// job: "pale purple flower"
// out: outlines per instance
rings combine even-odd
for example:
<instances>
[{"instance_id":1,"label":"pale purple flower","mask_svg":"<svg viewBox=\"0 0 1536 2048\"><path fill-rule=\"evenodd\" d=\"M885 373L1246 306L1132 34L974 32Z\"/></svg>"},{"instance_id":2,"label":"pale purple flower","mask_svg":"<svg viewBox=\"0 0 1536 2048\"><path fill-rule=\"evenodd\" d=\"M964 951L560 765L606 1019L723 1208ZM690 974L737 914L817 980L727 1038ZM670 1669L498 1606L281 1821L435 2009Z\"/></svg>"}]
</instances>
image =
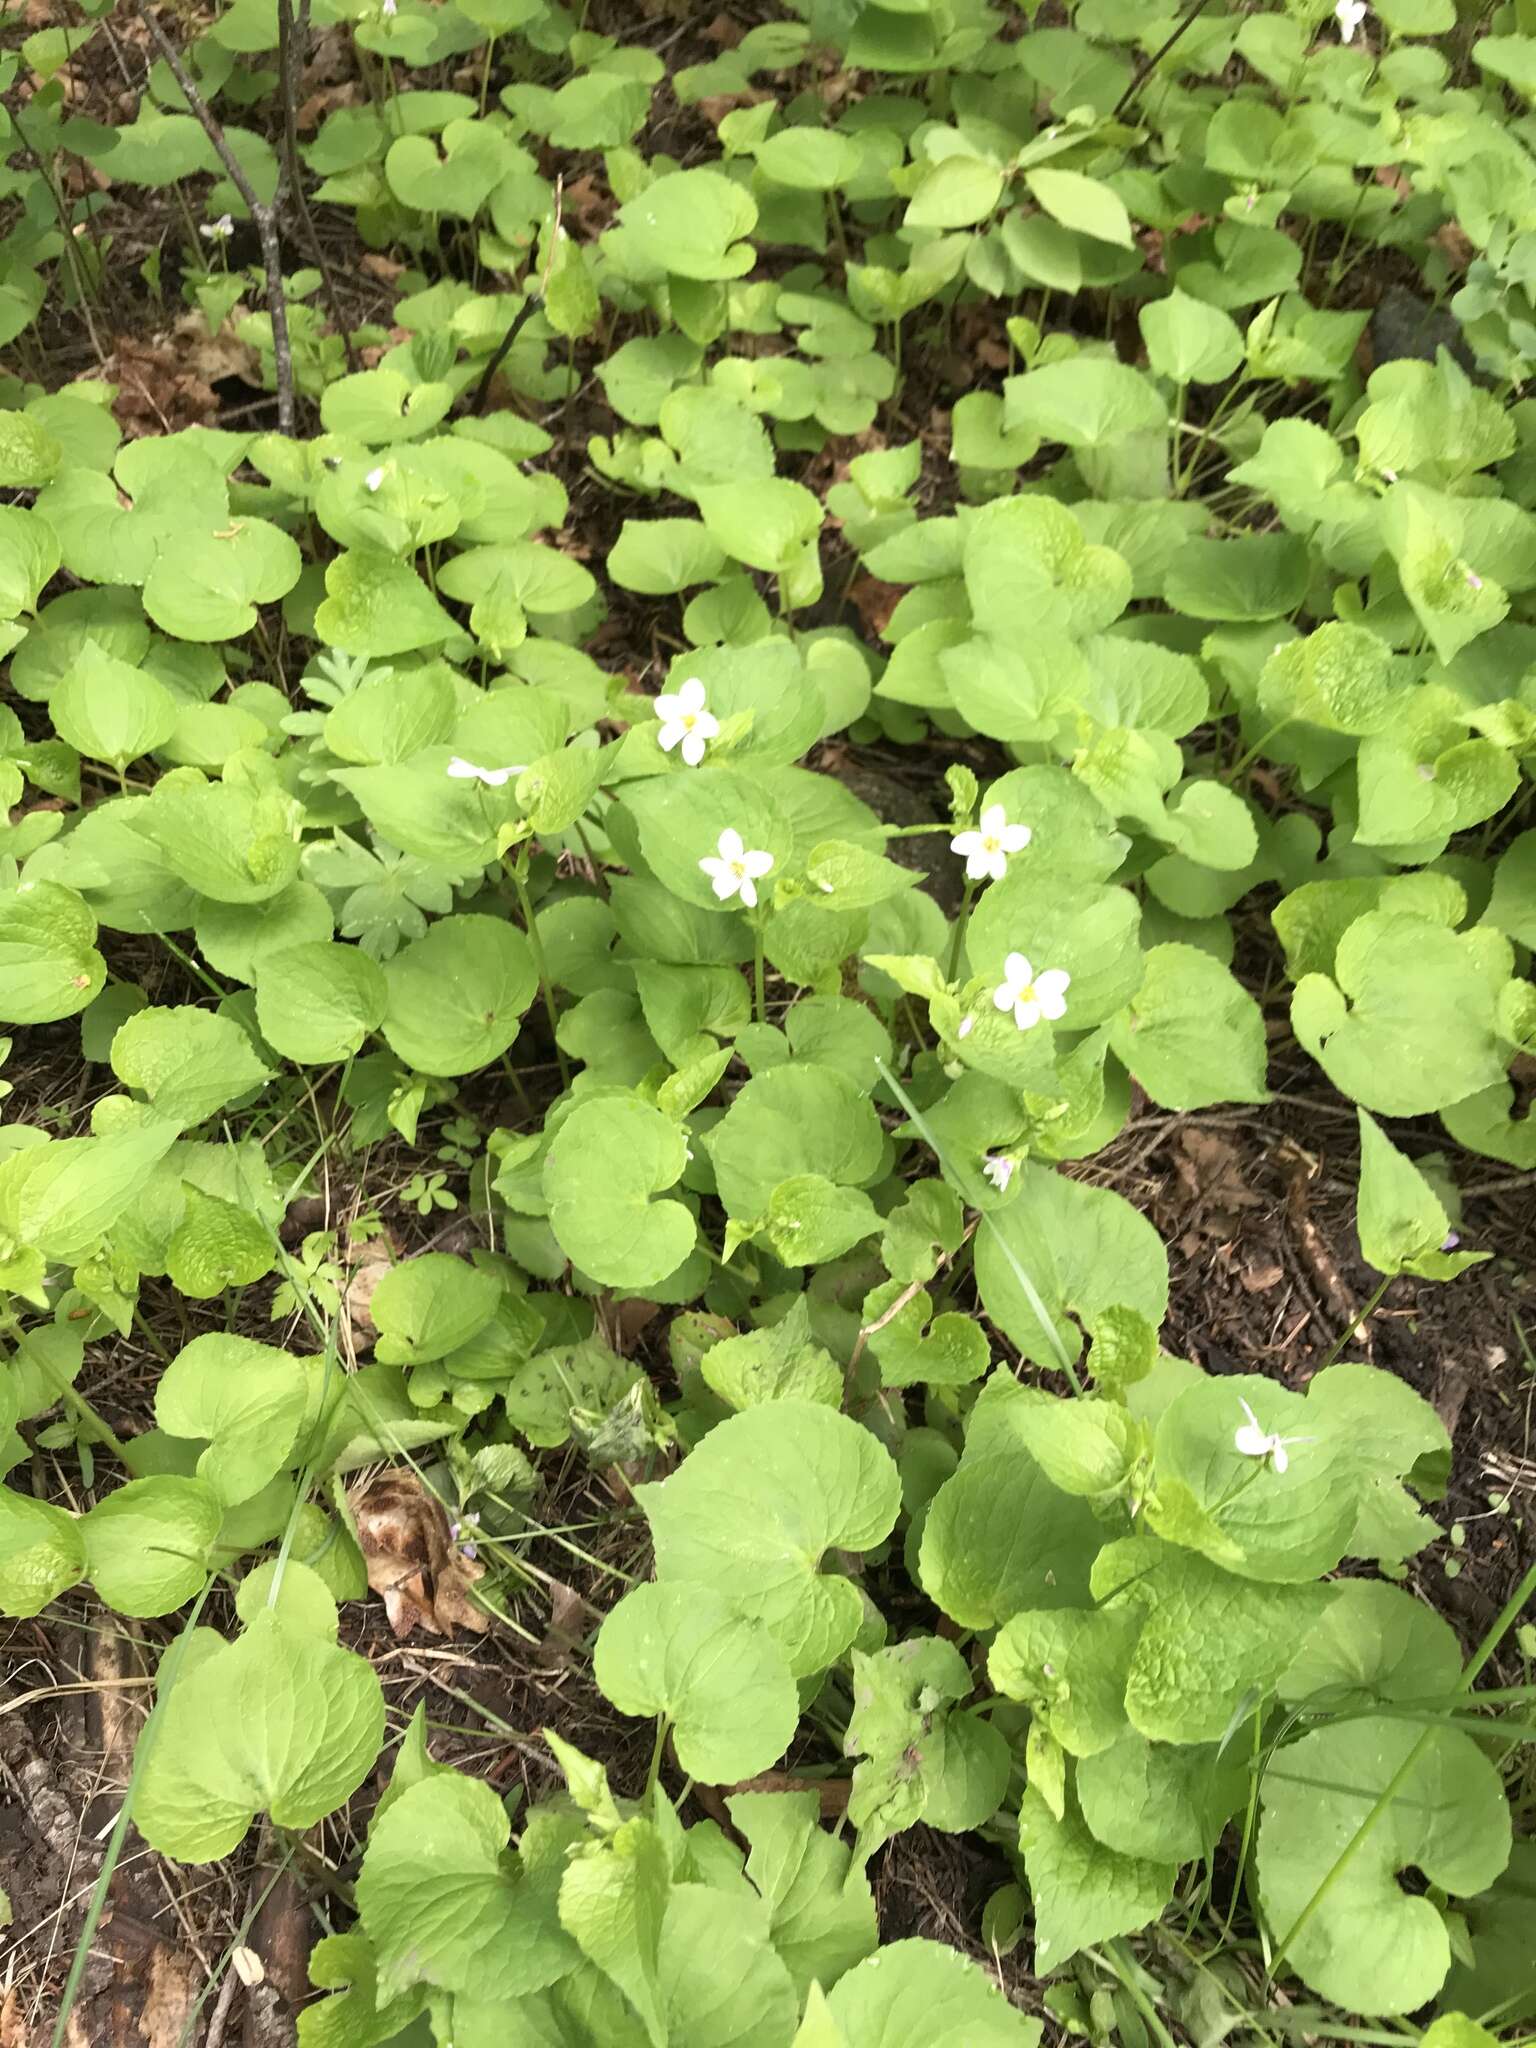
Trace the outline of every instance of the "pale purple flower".
<instances>
[{"instance_id":1,"label":"pale purple flower","mask_svg":"<svg viewBox=\"0 0 1536 2048\"><path fill-rule=\"evenodd\" d=\"M984 1175L1000 1194L1006 1192L1019 1162L1007 1155L992 1155L984 1158L982 1170Z\"/></svg>"}]
</instances>

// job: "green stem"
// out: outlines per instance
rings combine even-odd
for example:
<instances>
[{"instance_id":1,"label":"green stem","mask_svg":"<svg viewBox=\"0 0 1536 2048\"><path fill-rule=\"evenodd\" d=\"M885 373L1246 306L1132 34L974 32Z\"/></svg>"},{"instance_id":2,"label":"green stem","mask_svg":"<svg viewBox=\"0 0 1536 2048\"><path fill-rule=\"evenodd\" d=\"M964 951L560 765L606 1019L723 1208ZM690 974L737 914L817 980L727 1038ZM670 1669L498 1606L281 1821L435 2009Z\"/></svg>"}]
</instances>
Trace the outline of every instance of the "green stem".
<instances>
[{"instance_id":1,"label":"green stem","mask_svg":"<svg viewBox=\"0 0 1536 2048\"><path fill-rule=\"evenodd\" d=\"M1358 1315L1352 1319L1330 1348L1317 1371L1325 1370L1333 1364L1346 1344L1362 1333L1371 1316L1380 1304L1395 1275L1385 1275L1381 1280Z\"/></svg>"},{"instance_id":2,"label":"green stem","mask_svg":"<svg viewBox=\"0 0 1536 2048\"><path fill-rule=\"evenodd\" d=\"M34 1349L27 1353L29 1361L38 1366L57 1394L61 1402L89 1432L91 1439L102 1443L132 1475L141 1476L140 1462L133 1450L121 1440L95 1408L61 1373L57 1372L41 1349Z\"/></svg>"},{"instance_id":3,"label":"green stem","mask_svg":"<svg viewBox=\"0 0 1536 2048\"><path fill-rule=\"evenodd\" d=\"M527 889L522 863L512 864L511 873L525 930L530 941L563 1086L569 1087L571 1080L569 1066L557 1038L558 1014L532 902Z\"/></svg>"},{"instance_id":4,"label":"green stem","mask_svg":"<svg viewBox=\"0 0 1536 2048\"><path fill-rule=\"evenodd\" d=\"M976 892L976 885L967 879L953 932L946 972L947 982L954 983L958 977L972 908Z\"/></svg>"},{"instance_id":5,"label":"green stem","mask_svg":"<svg viewBox=\"0 0 1536 2048\"><path fill-rule=\"evenodd\" d=\"M1230 786L1235 781L1272 740L1294 720L1294 714L1288 714L1269 729L1243 753L1222 779Z\"/></svg>"},{"instance_id":6,"label":"green stem","mask_svg":"<svg viewBox=\"0 0 1536 2048\"><path fill-rule=\"evenodd\" d=\"M762 925L760 919L754 918L752 922L754 939L754 995L756 1019L760 1023L767 1023L765 988L765 972Z\"/></svg>"},{"instance_id":7,"label":"green stem","mask_svg":"<svg viewBox=\"0 0 1536 2048\"><path fill-rule=\"evenodd\" d=\"M670 1727L669 1717L660 1713L657 1717L655 1737L647 1775L644 1797L644 1803L649 1805L656 1789L667 1735Z\"/></svg>"},{"instance_id":8,"label":"green stem","mask_svg":"<svg viewBox=\"0 0 1536 2048\"><path fill-rule=\"evenodd\" d=\"M936 821L903 826L885 825L883 831L887 840L941 833L950 833L954 830L952 821Z\"/></svg>"}]
</instances>

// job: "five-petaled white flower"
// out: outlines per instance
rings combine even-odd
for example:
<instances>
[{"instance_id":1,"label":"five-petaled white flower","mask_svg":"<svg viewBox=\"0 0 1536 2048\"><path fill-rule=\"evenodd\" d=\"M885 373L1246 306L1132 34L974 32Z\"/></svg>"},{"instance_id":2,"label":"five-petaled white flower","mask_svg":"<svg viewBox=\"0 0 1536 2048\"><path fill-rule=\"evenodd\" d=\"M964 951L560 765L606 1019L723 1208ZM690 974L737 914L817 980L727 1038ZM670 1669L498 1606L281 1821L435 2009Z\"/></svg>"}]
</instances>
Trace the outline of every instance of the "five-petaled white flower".
<instances>
[{"instance_id":1,"label":"five-petaled white flower","mask_svg":"<svg viewBox=\"0 0 1536 2048\"><path fill-rule=\"evenodd\" d=\"M984 1158L982 1170L985 1177L1000 1192L1005 1194L1019 1162L1006 1155L994 1155Z\"/></svg>"},{"instance_id":2,"label":"five-petaled white flower","mask_svg":"<svg viewBox=\"0 0 1536 2048\"><path fill-rule=\"evenodd\" d=\"M1369 11L1366 0L1338 0L1333 12L1339 26L1340 40L1346 44L1351 42L1364 21Z\"/></svg>"},{"instance_id":3,"label":"five-petaled white flower","mask_svg":"<svg viewBox=\"0 0 1536 2048\"><path fill-rule=\"evenodd\" d=\"M1037 974L1026 956L1012 952L1005 960L1004 979L993 992L993 1002L999 1011L1012 1010L1017 1027L1022 1030L1031 1028L1043 1018L1053 1022L1065 1015L1065 994L1072 977L1063 969L1047 969Z\"/></svg>"},{"instance_id":4,"label":"five-petaled white flower","mask_svg":"<svg viewBox=\"0 0 1536 2048\"><path fill-rule=\"evenodd\" d=\"M526 764L515 764L500 768L487 768L473 763L461 757L455 756L449 762L446 772L451 779L476 780L489 787L498 788L525 772Z\"/></svg>"},{"instance_id":5,"label":"five-petaled white flower","mask_svg":"<svg viewBox=\"0 0 1536 2048\"><path fill-rule=\"evenodd\" d=\"M1003 805L993 804L982 812L977 828L961 832L951 839L951 850L966 859L966 876L971 881L986 879L1001 881L1006 873L1008 857L1024 851L1032 839L1031 827L1023 824L1009 824Z\"/></svg>"},{"instance_id":6,"label":"five-petaled white flower","mask_svg":"<svg viewBox=\"0 0 1536 2048\"><path fill-rule=\"evenodd\" d=\"M727 827L719 835L717 855L701 858L698 865L710 878L715 896L724 902L738 895L746 908L755 908L758 902L757 881L768 874L774 864L773 854L763 850L748 850L739 832Z\"/></svg>"},{"instance_id":7,"label":"five-petaled white flower","mask_svg":"<svg viewBox=\"0 0 1536 2048\"><path fill-rule=\"evenodd\" d=\"M707 743L718 735L719 723L706 707L705 686L700 678L687 678L676 693L658 695L654 708L662 723L658 739L662 750L669 751L680 744L681 757L688 766L698 766L703 761Z\"/></svg>"},{"instance_id":8,"label":"five-petaled white flower","mask_svg":"<svg viewBox=\"0 0 1536 2048\"><path fill-rule=\"evenodd\" d=\"M231 214L226 212L213 222L200 225L199 232L202 237L210 241L223 241L229 238L233 233L234 224Z\"/></svg>"},{"instance_id":9,"label":"five-petaled white flower","mask_svg":"<svg viewBox=\"0 0 1536 2048\"><path fill-rule=\"evenodd\" d=\"M364 480L365 488L371 493L377 493L385 477L385 469L380 466L372 469L365 476Z\"/></svg>"},{"instance_id":10,"label":"five-petaled white flower","mask_svg":"<svg viewBox=\"0 0 1536 2048\"><path fill-rule=\"evenodd\" d=\"M1282 1437L1277 1433L1265 1433L1249 1403L1240 1396L1238 1401L1248 1420L1234 1432L1234 1446L1241 1455L1269 1460L1278 1475L1287 1472L1289 1462L1287 1446L1312 1442L1316 1439L1309 1436Z\"/></svg>"}]
</instances>

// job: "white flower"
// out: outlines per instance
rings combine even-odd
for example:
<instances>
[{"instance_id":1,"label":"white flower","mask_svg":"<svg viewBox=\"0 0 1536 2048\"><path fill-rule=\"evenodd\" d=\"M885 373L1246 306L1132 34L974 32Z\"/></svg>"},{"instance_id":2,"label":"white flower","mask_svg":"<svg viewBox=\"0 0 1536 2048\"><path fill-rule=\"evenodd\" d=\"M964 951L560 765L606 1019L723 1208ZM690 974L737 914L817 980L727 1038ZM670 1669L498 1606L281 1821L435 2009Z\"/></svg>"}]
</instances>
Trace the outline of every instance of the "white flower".
<instances>
[{"instance_id":1,"label":"white flower","mask_svg":"<svg viewBox=\"0 0 1536 2048\"><path fill-rule=\"evenodd\" d=\"M1347 44L1351 42L1364 21L1369 11L1366 0L1338 0L1333 12L1339 26L1340 41Z\"/></svg>"},{"instance_id":2,"label":"white flower","mask_svg":"<svg viewBox=\"0 0 1536 2048\"><path fill-rule=\"evenodd\" d=\"M957 1036L961 1039L966 1038L974 1028L975 1020L974 1016L967 1016L961 1020L958 1027Z\"/></svg>"},{"instance_id":3,"label":"white flower","mask_svg":"<svg viewBox=\"0 0 1536 2048\"><path fill-rule=\"evenodd\" d=\"M739 831L727 827L719 835L717 855L701 858L698 864L701 870L710 876L714 895L723 902L738 895L746 907L755 908L758 902L757 880L767 875L774 865L773 854L763 850L747 850Z\"/></svg>"},{"instance_id":4,"label":"white flower","mask_svg":"<svg viewBox=\"0 0 1536 2048\"><path fill-rule=\"evenodd\" d=\"M1017 1161L1006 1155L994 1155L984 1158L982 1170L984 1175L1000 1193L1005 1193L1017 1168Z\"/></svg>"},{"instance_id":5,"label":"white flower","mask_svg":"<svg viewBox=\"0 0 1536 2048\"><path fill-rule=\"evenodd\" d=\"M1382 477L1390 483L1395 484L1399 481L1399 474L1395 469L1384 466L1381 470Z\"/></svg>"},{"instance_id":6,"label":"white flower","mask_svg":"<svg viewBox=\"0 0 1536 2048\"><path fill-rule=\"evenodd\" d=\"M1008 857L1023 851L1033 836L1028 825L1008 823L1003 806L995 803L982 812L978 828L962 832L951 839L951 850L966 859L966 877L973 881L985 879L1002 880L1006 873Z\"/></svg>"},{"instance_id":7,"label":"white flower","mask_svg":"<svg viewBox=\"0 0 1536 2048\"><path fill-rule=\"evenodd\" d=\"M201 225L199 229L200 236L210 241L224 241L232 235L234 226L231 214L226 212L213 222Z\"/></svg>"},{"instance_id":8,"label":"white flower","mask_svg":"<svg viewBox=\"0 0 1536 2048\"><path fill-rule=\"evenodd\" d=\"M1026 957L1017 952L1006 957L1003 982L993 992L994 1006L1001 1011L1012 1010L1017 1028L1030 1029L1043 1018L1053 1022L1065 1015L1065 996L1071 977L1062 969L1046 969L1037 975Z\"/></svg>"},{"instance_id":9,"label":"white flower","mask_svg":"<svg viewBox=\"0 0 1536 2048\"><path fill-rule=\"evenodd\" d=\"M381 466L368 471L364 479L365 488L371 493L377 492L385 478L385 469Z\"/></svg>"},{"instance_id":10,"label":"white flower","mask_svg":"<svg viewBox=\"0 0 1536 2048\"><path fill-rule=\"evenodd\" d=\"M1241 1455L1270 1460L1276 1473L1285 1474L1289 1463L1287 1445L1314 1442L1315 1438L1308 1436L1281 1437L1264 1431L1251 1407L1245 1399L1239 1396L1239 1402L1248 1420L1234 1432L1234 1446Z\"/></svg>"},{"instance_id":11,"label":"white flower","mask_svg":"<svg viewBox=\"0 0 1536 2048\"><path fill-rule=\"evenodd\" d=\"M664 694L656 697L654 709L662 723L658 737L661 748L667 752L681 743L681 757L688 766L698 766L703 760L707 743L719 734L719 722L706 708L705 687L701 679L694 677L686 680L676 694Z\"/></svg>"},{"instance_id":12,"label":"white flower","mask_svg":"<svg viewBox=\"0 0 1536 2048\"><path fill-rule=\"evenodd\" d=\"M516 764L493 769L480 766L456 755L450 760L446 772L451 779L476 780L489 787L500 788L526 771L526 764Z\"/></svg>"},{"instance_id":13,"label":"white flower","mask_svg":"<svg viewBox=\"0 0 1536 2048\"><path fill-rule=\"evenodd\" d=\"M381 0L381 14L385 19L393 18L397 12L397 0Z\"/></svg>"},{"instance_id":14,"label":"white flower","mask_svg":"<svg viewBox=\"0 0 1536 2048\"><path fill-rule=\"evenodd\" d=\"M1484 581L1476 572L1468 567L1465 571L1465 578L1470 588L1476 592L1480 592L1484 587Z\"/></svg>"}]
</instances>

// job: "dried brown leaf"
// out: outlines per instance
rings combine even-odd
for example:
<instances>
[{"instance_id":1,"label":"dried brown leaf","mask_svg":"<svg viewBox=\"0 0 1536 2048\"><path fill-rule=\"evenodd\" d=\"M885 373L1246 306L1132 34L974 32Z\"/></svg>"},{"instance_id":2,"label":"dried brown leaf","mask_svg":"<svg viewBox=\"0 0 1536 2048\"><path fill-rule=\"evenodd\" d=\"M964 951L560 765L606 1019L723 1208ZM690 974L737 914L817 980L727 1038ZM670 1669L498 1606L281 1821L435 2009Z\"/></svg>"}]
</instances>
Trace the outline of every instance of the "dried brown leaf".
<instances>
[{"instance_id":1,"label":"dried brown leaf","mask_svg":"<svg viewBox=\"0 0 1536 2048\"><path fill-rule=\"evenodd\" d=\"M388 1471L348 1495L371 1589L381 1594L394 1635L403 1640L418 1627L433 1635L448 1635L460 1626L481 1633L489 1627L489 1615L470 1598L469 1588L484 1575L484 1567L452 1542L446 1513L411 1472Z\"/></svg>"}]
</instances>

